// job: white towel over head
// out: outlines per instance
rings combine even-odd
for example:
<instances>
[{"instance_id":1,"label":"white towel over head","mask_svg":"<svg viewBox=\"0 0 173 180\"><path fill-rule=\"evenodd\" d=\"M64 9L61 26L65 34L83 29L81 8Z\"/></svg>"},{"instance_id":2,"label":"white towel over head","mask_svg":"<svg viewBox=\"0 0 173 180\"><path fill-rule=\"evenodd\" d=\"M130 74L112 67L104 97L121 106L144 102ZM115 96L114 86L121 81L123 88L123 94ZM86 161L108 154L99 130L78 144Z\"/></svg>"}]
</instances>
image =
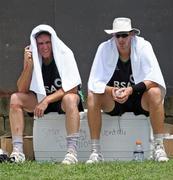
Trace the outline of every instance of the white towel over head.
<instances>
[{"instance_id":1,"label":"white towel over head","mask_svg":"<svg viewBox=\"0 0 173 180\"><path fill-rule=\"evenodd\" d=\"M65 92L81 84L81 80L77 66L73 53L57 36L56 32L54 30L51 26L42 24L34 28L31 33L30 38L31 45L30 46L32 53L34 68L33 66L33 71L32 78L30 86L30 90L35 92L37 95L38 102L39 102L44 98L46 97L46 93L43 80L41 68L42 64L42 59L38 52L37 47L37 45L35 35L40 32L42 31L46 31L50 33L51 34L51 38L53 54L54 59L60 76L62 81L62 87Z\"/></svg>"},{"instance_id":2,"label":"white towel over head","mask_svg":"<svg viewBox=\"0 0 173 180\"><path fill-rule=\"evenodd\" d=\"M161 89L163 97L165 96L166 92L166 86L157 59L155 55L152 47L150 43L143 38L141 37L135 36L132 38L131 47L131 56L130 56L132 68L133 76L135 84L136 84L145 80L149 80L154 82L158 84ZM112 38L100 44L100 46L99 46L92 66L88 83L88 89L94 92L95 93L104 93L106 85L109 81L111 78L113 74L119 58L119 53L114 38Z\"/></svg>"}]
</instances>

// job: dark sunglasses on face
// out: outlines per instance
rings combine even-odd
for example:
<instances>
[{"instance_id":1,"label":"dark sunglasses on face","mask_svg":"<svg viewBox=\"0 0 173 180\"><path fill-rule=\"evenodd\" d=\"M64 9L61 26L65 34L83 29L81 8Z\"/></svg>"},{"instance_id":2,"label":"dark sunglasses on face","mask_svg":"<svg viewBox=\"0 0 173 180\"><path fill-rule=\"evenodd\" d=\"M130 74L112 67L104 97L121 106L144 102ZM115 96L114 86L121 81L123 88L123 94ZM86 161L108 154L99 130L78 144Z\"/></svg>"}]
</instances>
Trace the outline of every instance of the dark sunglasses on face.
<instances>
[{"instance_id":1,"label":"dark sunglasses on face","mask_svg":"<svg viewBox=\"0 0 173 180\"><path fill-rule=\"evenodd\" d=\"M125 33L121 34L123 33L119 34L118 33L116 34L115 35L116 38L121 38L119 37L125 38L129 36L129 33Z\"/></svg>"}]
</instances>

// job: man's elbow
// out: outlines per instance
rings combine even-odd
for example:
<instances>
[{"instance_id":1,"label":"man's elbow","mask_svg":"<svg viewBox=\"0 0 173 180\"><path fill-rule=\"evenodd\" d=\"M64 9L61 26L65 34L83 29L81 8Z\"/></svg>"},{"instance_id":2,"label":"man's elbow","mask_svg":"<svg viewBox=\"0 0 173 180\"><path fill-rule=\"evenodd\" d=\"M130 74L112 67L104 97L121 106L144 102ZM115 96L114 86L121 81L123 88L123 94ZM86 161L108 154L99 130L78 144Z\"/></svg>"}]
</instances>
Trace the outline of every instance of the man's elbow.
<instances>
[{"instance_id":1,"label":"man's elbow","mask_svg":"<svg viewBox=\"0 0 173 180\"><path fill-rule=\"evenodd\" d=\"M23 93L28 93L29 91L29 89L25 87L18 87L18 92Z\"/></svg>"}]
</instances>

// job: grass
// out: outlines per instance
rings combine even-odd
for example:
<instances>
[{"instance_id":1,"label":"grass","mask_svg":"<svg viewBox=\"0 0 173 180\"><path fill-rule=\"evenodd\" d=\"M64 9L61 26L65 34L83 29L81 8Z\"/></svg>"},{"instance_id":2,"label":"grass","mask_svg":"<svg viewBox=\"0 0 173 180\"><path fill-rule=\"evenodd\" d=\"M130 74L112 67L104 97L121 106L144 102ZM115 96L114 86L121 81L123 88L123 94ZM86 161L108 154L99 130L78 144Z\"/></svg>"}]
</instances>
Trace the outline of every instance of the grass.
<instances>
[{"instance_id":1,"label":"grass","mask_svg":"<svg viewBox=\"0 0 173 180\"><path fill-rule=\"evenodd\" d=\"M173 180L173 158L168 162L164 163L160 163L152 161L145 161L141 163L133 162L124 162L120 161L114 162L108 162L97 164L87 165L83 163L80 163L76 165L63 165L59 163L55 164L56 163L50 163L46 162L42 163L27 161L22 164L16 164L4 163L0 164L0 180L11 180L15 179L20 180L39 180L43 179L48 180L102 180Z\"/></svg>"}]
</instances>

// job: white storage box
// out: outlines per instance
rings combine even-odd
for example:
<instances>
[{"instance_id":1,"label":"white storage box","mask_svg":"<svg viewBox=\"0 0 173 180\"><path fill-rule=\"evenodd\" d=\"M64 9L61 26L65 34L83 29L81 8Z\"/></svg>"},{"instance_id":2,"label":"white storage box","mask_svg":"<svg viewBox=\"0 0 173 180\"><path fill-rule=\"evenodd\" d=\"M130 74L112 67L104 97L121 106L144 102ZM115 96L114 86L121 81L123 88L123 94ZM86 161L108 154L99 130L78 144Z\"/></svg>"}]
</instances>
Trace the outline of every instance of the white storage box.
<instances>
[{"instance_id":1,"label":"white storage box","mask_svg":"<svg viewBox=\"0 0 173 180\"><path fill-rule=\"evenodd\" d=\"M102 127L101 138L101 147L104 158L106 161L121 160L133 160L133 151L135 147L135 140L140 139L143 145L144 153L145 158L150 158L151 148L150 144L151 140L151 128L150 124L149 119L142 115L136 116L132 113L126 113L121 116L110 116L103 113ZM65 119L65 115L59 115L56 113L50 113L39 119L34 120L33 138L35 158L38 161L62 161L66 153L66 140ZM86 112L81 113L80 138L78 146L78 161L84 161L88 159L90 154L91 147L90 142L90 137L87 119Z\"/></svg>"}]
</instances>

